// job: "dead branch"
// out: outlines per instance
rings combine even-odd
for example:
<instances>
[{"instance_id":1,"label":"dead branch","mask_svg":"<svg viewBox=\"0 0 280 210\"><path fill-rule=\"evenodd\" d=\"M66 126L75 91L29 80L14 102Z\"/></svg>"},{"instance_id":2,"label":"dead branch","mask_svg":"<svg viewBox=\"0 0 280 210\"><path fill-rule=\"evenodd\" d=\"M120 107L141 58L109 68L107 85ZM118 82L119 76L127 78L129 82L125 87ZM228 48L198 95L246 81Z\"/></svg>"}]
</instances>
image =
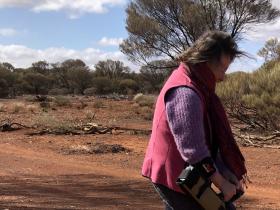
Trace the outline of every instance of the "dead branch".
<instances>
[{"instance_id":1,"label":"dead branch","mask_svg":"<svg viewBox=\"0 0 280 210\"><path fill-rule=\"evenodd\" d=\"M29 136L44 135L50 134L55 135L80 135L83 133L74 131L66 130L56 130L44 129L40 131L31 132L24 134Z\"/></svg>"},{"instance_id":2,"label":"dead branch","mask_svg":"<svg viewBox=\"0 0 280 210\"><path fill-rule=\"evenodd\" d=\"M4 123L0 125L0 130L1 132L5 132L19 130L22 128L31 128L31 127L18 123L14 122L10 122L10 120L5 120L1 122Z\"/></svg>"},{"instance_id":3,"label":"dead branch","mask_svg":"<svg viewBox=\"0 0 280 210\"><path fill-rule=\"evenodd\" d=\"M30 132L32 133L27 133L25 134L30 136L39 135L44 135L48 134L61 135L76 135L95 134L119 134L123 133L128 132L133 135L137 135L140 134L145 135L149 135L151 132L151 130L147 130L128 128L114 126L110 127L111 126L105 126L94 123L88 123L84 125L80 125L79 127L71 129L44 129L40 131Z\"/></svg>"},{"instance_id":4,"label":"dead branch","mask_svg":"<svg viewBox=\"0 0 280 210\"><path fill-rule=\"evenodd\" d=\"M275 141L279 141L280 143L280 138L276 138L280 136L280 135L276 134L268 136L264 136L247 134L238 134L235 132L234 134L237 139L237 140L241 145L246 146L260 147L269 148L280 149L279 143Z\"/></svg>"}]
</instances>

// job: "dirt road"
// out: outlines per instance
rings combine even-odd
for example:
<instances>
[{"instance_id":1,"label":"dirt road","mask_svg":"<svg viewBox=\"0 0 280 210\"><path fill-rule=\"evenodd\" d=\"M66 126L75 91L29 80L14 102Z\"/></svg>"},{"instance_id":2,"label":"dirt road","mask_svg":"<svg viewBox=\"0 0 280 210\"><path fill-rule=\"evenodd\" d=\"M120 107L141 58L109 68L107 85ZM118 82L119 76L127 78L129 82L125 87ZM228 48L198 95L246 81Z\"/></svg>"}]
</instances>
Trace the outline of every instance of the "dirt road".
<instances>
[{"instance_id":1,"label":"dirt road","mask_svg":"<svg viewBox=\"0 0 280 210\"><path fill-rule=\"evenodd\" d=\"M94 137L84 136L70 136L66 137L50 136L28 137L19 132L1 133L0 148L0 174L1 178L0 187L1 191L0 204L0 209L148 209L163 209L161 202L153 190L148 181L140 176L140 169L147 141L144 136L114 136L109 139L107 135ZM280 209L280 151L271 149L249 148L242 148L247 160L250 178L253 182L249 187L245 197L237 204L240 209ZM73 155L65 154L65 149L70 145L89 142L95 141L111 143L117 142L133 150L129 153L109 154Z\"/></svg>"},{"instance_id":2,"label":"dirt road","mask_svg":"<svg viewBox=\"0 0 280 210\"><path fill-rule=\"evenodd\" d=\"M26 135L28 128L17 131L9 132L0 132L0 209L98 209L122 210L133 209L156 210L163 209L163 205L149 182L140 175L141 167L149 136L144 135L124 133L120 134L90 135L63 135L57 136L53 135L33 136ZM92 121L104 124L116 124L120 126L147 130L151 128L151 120L144 119L141 113L137 111L137 106L131 101L121 101L103 100L99 101L93 98L82 98L78 99L70 97L72 107L54 107L46 112L41 109L36 102L30 102L23 99L5 99L0 102L5 105L6 109L0 113L0 120L8 119L28 126L41 125L37 128L63 125L69 122ZM243 148L242 149L247 161L249 175L252 181L244 197L237 203L238 209L253 210L280 210L280 150L259 148ZM99 154L88 152L88 148L97 144L104 145L111 145L118 144L129 150L119 153L109 153ZM80 99L89 105L85 110L79 110L77 104ZM12 108L17 102L21 102L21 111L15 112ZM102 104L102 108L95 108L94 103ZM30 110L26 107L31 106L36 108Z\"/></svg>"}]
</instances>

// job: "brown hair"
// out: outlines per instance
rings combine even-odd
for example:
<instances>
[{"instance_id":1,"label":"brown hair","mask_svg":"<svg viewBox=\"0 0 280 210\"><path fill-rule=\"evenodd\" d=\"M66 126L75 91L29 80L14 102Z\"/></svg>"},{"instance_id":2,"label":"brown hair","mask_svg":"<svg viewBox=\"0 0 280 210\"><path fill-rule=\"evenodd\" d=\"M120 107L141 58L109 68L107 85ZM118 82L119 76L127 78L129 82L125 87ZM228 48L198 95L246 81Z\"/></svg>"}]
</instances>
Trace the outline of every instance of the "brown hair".
<instances>
[{"instance_id":1,"label":"brown hair","mask_svg":"<svg viewBox=\"0 0 280 210\"><path fill-rule=\"evenodd\" d=\"M205 33L194 43L194 44L185 51L178 57L178 61L185 62L191 64L195 64L210 61L219 61L221 57L222 54L229 55L230 57L233 62L234 58L239 57L243 55L246 55L246 53L239 50L237 45L233 38L227 33L226 32L218 31L209 31Z\"/></svg>"}]
</instances>

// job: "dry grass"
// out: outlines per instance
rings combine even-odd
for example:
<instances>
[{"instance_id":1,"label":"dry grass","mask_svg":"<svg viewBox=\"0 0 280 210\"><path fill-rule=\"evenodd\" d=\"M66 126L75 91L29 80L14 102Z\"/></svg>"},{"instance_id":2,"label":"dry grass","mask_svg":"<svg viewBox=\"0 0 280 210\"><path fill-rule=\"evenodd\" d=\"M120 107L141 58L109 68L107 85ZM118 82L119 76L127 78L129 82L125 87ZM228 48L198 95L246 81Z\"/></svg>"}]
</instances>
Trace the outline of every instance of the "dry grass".
<instances>
[{"instance_id":1,"label":"dry grass","mask_svg":"<svg viewBox=\"0 0 280 210\"><path fill-rule=\"evenodd\" d=\"M139 110L141 117L142 115L143 119L148 120L152 120L153 118L153 113L154 113L152 108L151 108L147 106L143 106L145 107L140 107L140 112Z\"/></svg>"},{"instance_id":2,"label":"dry grass","mask_svg":"<svg viewBox=\"0 0 280 210\"><path fill-rule=\"evenodd\" d=\"M51 115L47 113L43 113L36 118L35 119L33 123L37 127L45 128L53 130L71 130L75 127L74 122L70 121L72 120L67 120L61 121L63 120L58 120L57 117Z\"/></svg>"},{"instance_id":3,"label":"dry grass","mask_svg":"<svg viewBox=\"0 0 280 210\"><path fill-rule=\"evenodd\" d=\"M101 101L98 100L94 102L93 105L94 108L99 109L104 107L104 103Z\"/></svg>"},{"instance_id":4,"label":"dry grass","mask_svg":"<svg viewBox=\"0 0 280 210\"><path fill-rule=\"evenodd\" d=\"M156 96L152 95L144 95L140 93L140 94L135 95L135 97L133 99L136 103L143 107L145 106L150 107L152 108L154 105L156 100Z\"/></svg>"},{"instance_id":5,"label":"dry grass","mask_svg":"<svg viewBox=\"0 0 280 210\"><path fill-rule=\"evenodd\" d=\"M85 117L85 119L90 121L94 120L96 113L94 111L90 110L86 110L84 111Z\"/></svg>"},{"instance_id":6,"label":"dry grass","mask_svg":"<svg viewBox=\"0 0 280 210\"><path fill-rule=\"evenodd\" d=\"M13 103L11 107L11 112L14 113L20 113L24 111L25 111L26 105L25 104L21 102L16 102L18 103Z\"/></svg>"},{"instance_id":7,"label":"dry grass","mask_svg":"<svg viewBox=\"0 0 280 210\"><path fill-rule=\"evenodd\" d=\"M26 108L29 112L34 113L37 111L38 111L38 107L35 105L27 105Z\"/></svg>"},{"instance_id":8,"label":"dry grass","mask_svg":"<svg viewBox=\"0 0 280 210\"><path fill-rule=\"evenodd\" d=\"M54 103L56 106L63 107L71 107L72 105L71 101L68 97L62 96L58 96L54 97Z\"/></svg>"},{"instance_id":9,"label":"dry grass","mask_svg":"<svg viewBox=\"0 0 280 210\"><path fill-rule=\"evenodd\" d=\"M0 104L0 112L6 112L7 110L7 106L1 103Z\"/></svg>"}]
</instances>

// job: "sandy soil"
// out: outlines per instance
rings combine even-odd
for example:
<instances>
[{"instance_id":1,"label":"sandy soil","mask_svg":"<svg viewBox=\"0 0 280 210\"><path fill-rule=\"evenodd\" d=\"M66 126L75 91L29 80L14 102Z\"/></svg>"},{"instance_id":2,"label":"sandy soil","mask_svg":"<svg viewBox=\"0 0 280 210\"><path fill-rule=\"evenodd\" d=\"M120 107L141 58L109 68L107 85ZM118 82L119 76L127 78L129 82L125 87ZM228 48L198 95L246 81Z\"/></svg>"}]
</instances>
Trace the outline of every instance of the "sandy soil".
<instances>
[{"instance_id":1,"label":"sandy soil","mask_svg":"<svg viewBox=\"0 0 280 210\"><path fill-rule=\"evenodd\" d=\"M0 133L0 209L125 209L145 209L150 210L163 209L163 205L148 180L140 175L141 166L148 141L148 135L132 135L127 133L115 135L109 134L102 135L64 136L47 135L41 136L31 136L25 135L30 129L24 129L17 131ZM252 182L249 186L244 197L237 203L238 209L263 210L280 210L280 150L263 148L247 148L241 147L246 159L250 178ZM135 113L136 106L132 102L126 101L102 101L104 107L96 109L93 105L94 99L86 99L89 106L83 110L78 110L74 105L70 108L59 108L50 111L46 114L54 116L63 121L73 119L77 121L86 119L89 113L96 113L94 120L107 124L116 124L126 127L149 129L151 125L150 120L144 120L139 113ZM8 118L26 125L33 125L43 113L39 107L32 111L25 108L15 114L12 108L14 100L0 100L7 108L0 114L0 121ZM98 154L69 153L70 149L95 144L118 144L130 150L130 152ZM27 106L35 103L21 101Z\"/></svg>"}]
</instances>

